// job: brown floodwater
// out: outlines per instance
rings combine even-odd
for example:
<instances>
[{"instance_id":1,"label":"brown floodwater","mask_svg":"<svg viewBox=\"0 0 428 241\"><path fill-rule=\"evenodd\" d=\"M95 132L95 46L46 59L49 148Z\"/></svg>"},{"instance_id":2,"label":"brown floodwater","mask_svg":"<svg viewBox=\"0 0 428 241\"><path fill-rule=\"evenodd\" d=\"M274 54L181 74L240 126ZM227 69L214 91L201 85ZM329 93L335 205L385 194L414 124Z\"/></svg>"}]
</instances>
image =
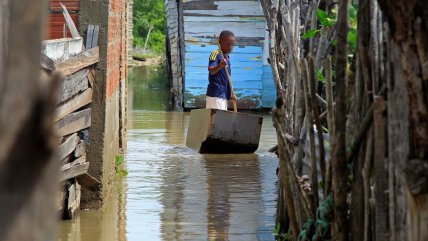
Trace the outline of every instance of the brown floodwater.
<instances>
[{"instance_id":1,"label":"brown floodwater","mask_svg":"<svg viewBox=\"0 0 428 241\"><path fill-rule=\"evenodd\" d=\"M168 92L162 70L151 67L129 69L128 90L128 146L125 157L128 173L127 177L118 177L113 189L102 210L81 211L78 217L70 221L61 221L58 234L58 241L101 241L120 240L136 241L145 240L152 241L163 240L167 241L230 240L274 240L272 233L275 222L276 196L276 177L275 173L278 162L276 156L266 151L275 144L276 138L270 117L265 115L260 146L256 154L232 155L202 155L188 149L184 146L189 118L189 113L171 112L167 110Z\"/></svg>"}]
</instances>

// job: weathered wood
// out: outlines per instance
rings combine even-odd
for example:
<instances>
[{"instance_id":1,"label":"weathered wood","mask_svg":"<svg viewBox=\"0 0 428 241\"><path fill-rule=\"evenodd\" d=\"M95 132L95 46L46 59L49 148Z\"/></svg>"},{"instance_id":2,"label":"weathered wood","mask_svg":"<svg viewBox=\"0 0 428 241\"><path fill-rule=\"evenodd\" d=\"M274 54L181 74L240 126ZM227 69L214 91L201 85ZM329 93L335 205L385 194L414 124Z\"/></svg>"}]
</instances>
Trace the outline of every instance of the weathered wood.
<instances>
[{"instance_id":1,"label":"weathered wood","mask_svg":"<svg viewBox=\"0 0 428 241\"><path fill-rule=\"evenodd\" d=\"M80 37L80 35L66 7L61 2L60 4L62 8L64 17L71 34L73 38L74 38Z\"/></svg>"},{"instance_id":2,"label":"weathered wood","mask_svg":"<svg viewBox=\"0 0 428 241\"><path fill-rule=\"evenodd\" d=\"M82 157L75 159L72 161L65 164L61 166L60 170L63 171L69 170L71 168L79 164L82 164L86 162L86 156L82 156ZM70 156L70 161L72 158L72 156Z\"/></svg>"},{"instance_id":3,"label":"weathered wood","mask_svg":"<svg viewBox=\"0 0 428 241\"><path fill-rule=\"evenodd\" d=\"M384 241L389 240L388 229L388 196L387 192L388 188L388 171L386 159L385 140L386 137L385 128L386 103L382 96L375 96L374 99L374 166L374 178L375 182L374 187L374 198L376 203L374 216L375 232L375 240Z\"/></svg>"},{"instance_id":4,"label":"weathered wood","mask_svg":"<svg viewBox=\"0 0 428 241\"><path fill-rule=\"evenodd\" d=\"M60 176L60 180L64 181L65 180L82 175L86 173L89 167L89 163L87 162L85 163L77 164L68 169L63 171Z\"/></svg>"},{"instance_id":5,"label":"weathered wood","mask_svg":"<svg viewBox=\"0 0 428 241\"><path fill-rule=\"evenodd\" d=\"M88 88L88 89L84 91L84 92L74 96L61 104L56 110L55 117L54 121L57 121L61 119L72 112L73 112L88 104L92 102L92 92L93 92L92 88ZM91 75L89 72L88 76Z\"/></svg>"},{"instance_id":6,"label":"weathered wood","mask_svg":"<svg viewBox=\"0 0 428 241\"><path fill-rule=\"evenodd\" d=\"M81 187L78 182L75 181L73 184L71 184L67 190L66 197L66 202L65 200L66 205L64 208L64 219L72 219L80 208L81 191Z\"/></svg>"},{"instance_id":7,"label":"weathered wood","mask_svg":"<svg viewBox=\"0 0 428 241\"><path fill-rule=\"evenodd\" d=\"M99 190L99 186L101 185L100 181L95 178L87 173L85 173L81 175L76 177L76 180L84 187L92 191L96 191Z\"/></svg>"},{"instance_id":8,"label":"weathered wood","mask_svg":"<svg viewBox=\"0 0 428 241\"><path fill-rule=\"evenodd\" d=\"M60 62L56 64L56 70L64 76L66 76L74 73L86 67L94 64L98 62L99 60L99 47L96 47L85 51L78 55L70 58L64 61Z\"/></svg>"},{"instance_id":9,"label":"weathered wood","mask_svg":"<svg viewBox=\"0 0 428 241\"><path fill-rule=\"evenodd\" d=\"M347 40L348 30L349 0L339 1L337 27L336 68L336 98L335 121L335 146L333 147L332 164L332 180L334 203L335 201L334 213L335 217L332 224L332 238L336 241L347 241L350 230L348 216L347 194L349 189L347 182L348 176L348 163L346 157L346 126L347 116L343 113L347 113L346 106L346 87L348 76L347 72L348 44Z\"/></svg>"},{"instance_id":10,"label":"weathered wood","mask_svg":"<svg viewBox=\"0 0 428 241\"><path fill-rule=\"evenodd\" d=\"M311 185L313 196L312 194L311 207L312 215L315 216L316 214L316 209L318 205L318 186L316 154L315 140L313 116L313 103L311 93L310 75L309 71L311 71L308 66L306 59L302 64L303 76L303 86L305 98L306 115L307 127L309 135L310 147L311 172L310 178L311 180Z\"/></svg>"},{"instance_id":11,"label":"weathered wood","mask_svg":"<svg viewBox=\"0 0 428 241\"><path fill-rule=\"evenodd\" d=\"M91 69L89 72L87 77L89 81L90 87L94 88L95 78L95 73L94 69Z\"/></svg>"},{"instance_id":12,"label":"weathered wood","mask_svg":"<svg viewBox=\"0 0 428 241\"><path fill-rule=\"evenodd\" d=\"M82 92L89 88L87 75L88 75L89 70L87 69L83 69L76 73L69 76L68 76L63 80L58 92L58 96L57 98L59 103L63 102L67 100L80 92Z\"/></svg>"},{"instance_id":13,"label":"weathered wood","mask_svg":"<svg viewBox=\"0 0 428 241\"><path fill-rule=\"evenodd\" d=\"M326 93L327 105L327 120L330 140L329 138L330 147L330 151L332 149L331 147L335 145L334 132L334 101L333 90L332 75L331 62L331 58L329 55L326 59L325 64ZM327 169L326 178L326 195L329 195L331 192L332 170L332 159L330 156L330 160L327 160L328 165Z\"/></svg>"},{"instance_id":14,"label":"weathered wood","mask_svg":"<svg viewBox=\"0 0 428 241\"><path fill-rule=\"evenodd\" d=\"M93 35L91 46L91 48L96 48L94 47L98 46L99 29L99 26L97 25L95 25Z\"/></svg>"},{"instance_id":15,"label":"weathered wood","mask_svg":"<svg viewBox=\"0 0 428 241\"><path fill-rule=\"evenodd\" d=\"M57 123L58 131L59 135L64 136L78 131L87 128L91 125L91 107L86 109L78 112L72 113L68 115L58 122Z\"/></svg>"},{"instance_id":16,"label":"weathered wood","mask_svg":"<svg viewBox=\"0 0 428 241\"><path fill-rule=\"evenodd\" d=\"M92 24L88 25L86 37L86 43L85 45L86 49L91 49L92 47L92 41L93 37L94 25L90 25Z\"/></svg>"},{"instance_id":17,"label":"weathered wood","mask_svg":"<svg viewBox=\"0 0 428 241\"><path fill-rule=\"evenodd\" d=\"M86 41L86 49L91 49L97 46L99 31L99 26L97 25L88 25Z\"/></svg>"},{"instance_id":18,"label":"weathered wood","mask_svg":"<svg viewBox=\"0 0 428 241\"><path fill-rule=\"evenodd\" d=\"M75 150L74 151L74 157L77 158L81 157L85 155L86 155L86 145L85 141L81 140L80 141L77 145Z\"/></svg>"},{"instance_id":19,"label":"weathered wood","mask_svg":"<svg viewBox=\"0 0 428 241\"><path fill-rule=\"evenodd\" d=\"M61 160L62 160L72 153L75 149L80 139L79 138L76 133L74 133L69 137L58 147L57 151L58 159Z\"/></svg>"}]
</instances>

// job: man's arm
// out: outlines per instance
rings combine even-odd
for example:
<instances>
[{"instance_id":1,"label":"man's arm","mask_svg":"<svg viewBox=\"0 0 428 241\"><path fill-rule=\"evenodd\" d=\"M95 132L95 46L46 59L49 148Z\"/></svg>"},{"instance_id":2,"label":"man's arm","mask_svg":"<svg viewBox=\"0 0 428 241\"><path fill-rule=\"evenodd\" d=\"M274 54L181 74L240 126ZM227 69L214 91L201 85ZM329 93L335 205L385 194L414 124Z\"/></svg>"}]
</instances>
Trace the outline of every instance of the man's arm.
<instances>
[{"instance_id":1,"label":"man's arm","mask_svg":"<svg viewBox=\"0 0 428 241\"><path fill-rule=\"evenodd\" d=\"M226 67L227 63L225 59L224 59L216 66L211 66L208 68L210 75L213 75L219 72L222 68Z\"/></svg>"}]
</instances>

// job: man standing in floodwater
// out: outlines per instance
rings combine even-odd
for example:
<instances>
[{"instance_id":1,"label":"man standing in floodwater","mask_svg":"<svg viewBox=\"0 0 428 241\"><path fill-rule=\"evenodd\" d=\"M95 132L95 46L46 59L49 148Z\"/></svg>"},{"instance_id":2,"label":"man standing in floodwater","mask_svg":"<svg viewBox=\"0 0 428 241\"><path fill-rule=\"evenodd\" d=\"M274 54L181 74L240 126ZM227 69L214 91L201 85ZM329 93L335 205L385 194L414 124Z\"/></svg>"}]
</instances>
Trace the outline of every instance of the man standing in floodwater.
<instances>
[{"instance_id":1,"label":"man standing in floodwater","mask_svg":"<svg viewBox=\"0 0 428 241\"><path fill-rule=\"evenodd\" d=\"M231 96L231 91L225 67L227 67L230 74L231 74L231 64L230 60L229 55L233 49L235 44L235 37L233 32L226 30L222 31L219 37L219 41L220 49L214 50L211 54L209 58L209 63L208 67L209 75L209 82L206 94L206 108L218 109L223 110L227 110L228 104L228 100L236 100L236 96ZM223 52L224 60L222 57L221 50Z\"/></svg>"}]
</instances>

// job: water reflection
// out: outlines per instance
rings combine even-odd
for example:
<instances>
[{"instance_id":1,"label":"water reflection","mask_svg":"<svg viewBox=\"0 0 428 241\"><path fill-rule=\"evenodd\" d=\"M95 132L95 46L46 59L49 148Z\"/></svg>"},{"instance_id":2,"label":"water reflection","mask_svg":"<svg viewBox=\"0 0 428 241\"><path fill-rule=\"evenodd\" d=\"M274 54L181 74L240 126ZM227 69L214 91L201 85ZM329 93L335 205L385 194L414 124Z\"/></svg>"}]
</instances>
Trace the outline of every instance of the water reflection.
<instances>
[{"instance_id":1,"label":"water reflection","mask_svg":"<svg viewBox=\"0 0 428 241\"><path fill-rule=\"evenodd\" d=\"M72 220L60 222L58 236L58 241L95 241L99 240L106 241L126 241L126 234L125 230L126 226L125 205L126 200L125 193L125 185L124 180L118 179L114 186L113 190L107 198L103 207L101 210L83 210Z\"/></svg>"}]
</instances>

